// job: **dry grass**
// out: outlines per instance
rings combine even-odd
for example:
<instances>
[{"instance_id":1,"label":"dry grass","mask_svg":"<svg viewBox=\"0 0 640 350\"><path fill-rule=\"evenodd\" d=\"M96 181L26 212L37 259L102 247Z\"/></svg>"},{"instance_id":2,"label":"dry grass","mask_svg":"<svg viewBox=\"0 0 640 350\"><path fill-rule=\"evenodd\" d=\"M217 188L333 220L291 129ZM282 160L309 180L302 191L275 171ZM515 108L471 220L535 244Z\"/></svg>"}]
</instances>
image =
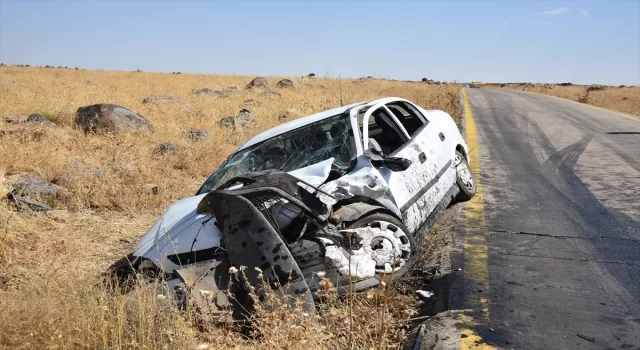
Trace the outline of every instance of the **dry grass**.
<instances>
[{"instance_id":1,"label":"dry grass","mask_svg":"<svg viewBox=\"0 0 640 350\"><path fill-rule=\"evenodd\" d=\"M578 85L564 86L549 84L504 84L504 88L549 95L554 96L613 110L630 114L640 116L640 86L629 87L599 86L600 85L584 86ZM494 88L503 84L486 84L485 86Z\"/></svg>"},{"instance_id":2,"label":"dry grass","mask_svg":"<svg viewBox=\"0 0 640 350\"><path fill-rule=\"evenodd\" d=\"M212 344L213 348L290 348L395 347L403 340L402 325L395 320L411 317L412 297L384 290L354 296L346 301L336 297L322 306L318 318L299 323L295 312L282 308L264 313L256 326L261 336L249 341L229 326L203 326L192 312L180 312L157 297L157 292L138 286L130 296L108 294L95 280L108 265L130 251L139 237L173 201L193 194L204 179L221 161L247 138L282 122L278 117L285 110L296 118L338 106L338 81L330 79L294 79L301 87L290 90L275 89L282 97L271 97L243 89L252 78L237 76L184 75L32 68L0 67L0 117L42 112L60 126L12 132L0 122L0 197L10 190L4 178L10 173L22 171L37 173L48 181L64 178L69 196L53 204L59 209L71 211L68 219L56 221L44 214L12 211L4 200L0 205L0 348L24 349L39 348L194 348L202 343ZM405 97L429 109L442 109L457 116L457 85L436 85L371 79L364 81L342 81L345 104L386 96ZM85 135L73 127L74 114L78 107L96 103L115 103L139 112L151 121L155 130L150 134ZM231 132L216 125L220 117L237 114L244 107L252 109L257 117L256 125L239 132ZM224 99L190 94L192 89L206 87L221 90L229 85L240 88ZM142 100L153 93L179 96L186 104L143 104ZM183 130L202 129L212 134L212 141L193 142L184 137ZM178 146L175 154L157 155L152 152L156 145L169 140ZM78 158L87 167L101 167L104 177L89 176L78 164ZM261 106L245 106L243 100L260 100ZM148 184L158 186L158 193L148 192ZM349 334L347 324L356 325L355 333ZM278 78L268 78L273 86Z\"/></svg>"}]
</instances>

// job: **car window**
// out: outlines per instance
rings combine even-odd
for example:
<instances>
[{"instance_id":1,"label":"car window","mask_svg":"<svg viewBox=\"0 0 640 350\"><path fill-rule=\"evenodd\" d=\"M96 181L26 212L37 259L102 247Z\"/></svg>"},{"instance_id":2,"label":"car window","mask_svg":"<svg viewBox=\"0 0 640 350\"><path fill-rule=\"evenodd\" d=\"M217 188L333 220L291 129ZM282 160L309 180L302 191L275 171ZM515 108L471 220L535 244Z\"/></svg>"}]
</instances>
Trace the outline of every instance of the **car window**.
<instances>
[{"instance_id":1,"label":"car window","mask_svg":"<svg viewBox=\"0 0 640 350\"><path fill-rule=\"evenodd\" d=\"M286 172L295 170L318 163L333 157L335 166L344 169L348 169L355 154L355 142L351 128L348 115L338 115L282 134L234 154L215 172L208 178L198 192L199 194L208 192L236 177L252 172L277 169Z\"/></svg>"},{"instance_id":2,"label":"car window","mask_svg":"<svg viewBox=\"0 0 640 350\"><path fill-rule=\"evenodd\" d=\"M373 111L368 121L368 127L369 147L375 148L379 147L383 154L390 155L403 145L408 140L404 134L390 115L385 108L381 107Z\"/></svg>"},{"instance_id":3,"label":"car window","mask_svg":"<svg viewBox=\"0 0 640 350\"><path fill-rule=\"evenodd\" d=\"M411 137L413 137L419 130L423 126L428 122L425 117L412 105L403 101L398 101L386 104L389 109L400 122Z\"/></svg>"}]
</instances>

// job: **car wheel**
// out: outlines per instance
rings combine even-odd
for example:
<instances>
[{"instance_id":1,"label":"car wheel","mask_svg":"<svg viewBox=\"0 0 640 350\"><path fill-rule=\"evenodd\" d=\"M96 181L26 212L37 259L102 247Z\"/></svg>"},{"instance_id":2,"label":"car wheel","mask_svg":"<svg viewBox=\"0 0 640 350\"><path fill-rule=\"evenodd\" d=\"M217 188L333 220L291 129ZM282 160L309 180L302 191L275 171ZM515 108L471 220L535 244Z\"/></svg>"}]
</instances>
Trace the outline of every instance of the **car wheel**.
<instances>
[{"instance_id":1,"label":"car wheel","mask_svg":"<svg viewBox=\"0 0 640 350\"><path fill-rule=\"evenodd\" d=\"M466 201L471 199L475 195L476 191L476 182L474 178L468 163L462 154L458 151L456 151L455 154L454 162L456 170L456 181L459 188L459 193L456 197L456 201Z\"/></svg>"},{"instance_id":2,"label":"car wheel","mask_svg":"<svg viewBox=\"0 0 640 350\"><path fill-rule=\"evenodd\" d=\"M383 280L388 283L401 277L414 266L417 260L418 256L417 246L412 234L404 224L396 218L390 215L382 213L373 213L364 216L350 223L345 227L348 229L354 229L368 226L374 228L376 233L374 237L366 242L371 245L373 258L376 262L376 279Z\"/></svg>"}]
</instances>

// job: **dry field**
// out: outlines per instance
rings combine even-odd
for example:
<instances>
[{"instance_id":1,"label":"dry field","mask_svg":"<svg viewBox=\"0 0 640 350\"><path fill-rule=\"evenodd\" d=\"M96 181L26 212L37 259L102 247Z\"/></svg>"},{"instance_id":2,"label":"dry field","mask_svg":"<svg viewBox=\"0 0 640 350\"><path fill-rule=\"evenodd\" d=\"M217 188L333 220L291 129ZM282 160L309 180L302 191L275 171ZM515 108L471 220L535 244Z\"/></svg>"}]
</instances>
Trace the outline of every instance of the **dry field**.
<instances>
[{"instance_id":1,"label":"dry field","mask_svg":"<svg viewBox=\"0 0 640 350\"><path fill-rule=\"evenodd\" d=\"M486 84L486 86L494 88L503 85L502 88L511 89L549 95L571 100L634 115L640 117L640 87L636 86L631 87L603 86L598 85L586 86L581 85L563 86L551 84Z\"/></svg>"},{"instance_id":2,"label":"dry field","mask_svg":"<svg viewBox=\"0 0 640 350\"><path fill-rule=\"evenodd\" d=\"M236 148L249 137L283 122L278 116L286 112L291 119L339 106L338 80L322 78L293 79L299 86L293 89L275 88L278 78L269 76L269 82L281 96L265 95L258 91L243 89L252 77L130 72L113 72L0 66L0 117L39 113L56 123L58 127L15 128L0 121L0 227L0 348L22 349L99 348L192 349L198 346L216 348L381 348L396 347L404 338L404 323L396 321L410 318L415 310L413 297L393 289L381 289L346 298L331 298L322 306L318 317L296 322L299 313L281 307L271 312L263 310L254 326L256 337L247 340L234 326L204 324L193 311L177 311L146 288L139 287L127 295L109 293L96 281L105 268L131 250L139 237L174 200L192 195L207 176ZM442 109L457 116L459 86L366 79L342 81L345 104L386 96L405 97L429 109ZM73 119L78 107L97 103L115 103L139 112L153 123L154 133L123 133L88 135L74 128ZM10 188L7 178L15 172L31 172L64 187L66 195L50 202L59 211L56 216L17 210L4 199ZM232 132L216 124L221 117L237 114L241 108L250 108L258 118L255 124L240 131ZM178 96L183 102L143 104L143 99L153 93ZM209 131L212 140L197 142L186 138L183 132L197 129ZM227 98L193 95L191 90L205 87L225 91ZM164 142L174 142L177 147L174 153L154 154L154 146ZM250 99L261 101L259 106L245 104Z\"/></svg>"}]
</instances>

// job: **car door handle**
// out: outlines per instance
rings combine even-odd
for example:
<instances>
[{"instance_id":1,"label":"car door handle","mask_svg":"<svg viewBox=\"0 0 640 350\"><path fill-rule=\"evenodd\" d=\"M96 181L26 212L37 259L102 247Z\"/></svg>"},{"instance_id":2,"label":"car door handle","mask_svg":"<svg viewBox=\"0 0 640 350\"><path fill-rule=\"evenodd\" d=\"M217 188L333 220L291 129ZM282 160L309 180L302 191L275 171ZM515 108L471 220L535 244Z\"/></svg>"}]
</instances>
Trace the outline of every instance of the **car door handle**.
<instances>
[{"instance_id":1,"label":"car door handle","mask_svg":"<svg viewBox=\"0 0 640 350\"><path fill-rule=\"evenodd\" d=\"M443 141L445 140L445 137L443 133L441 132L440 131L439 136L442 142Z\"/></svg>"},{"instance_id":2,"label":"car door handle","mask_svg":"<svg viewBox=\"0 0 640 350\"><path fill-rule=\"evenodd\" d=\"M425 162L427 158L424 152L421 152L419 155L419 159L421 163L424 163Z\"/></svg>"}]
</instances>

